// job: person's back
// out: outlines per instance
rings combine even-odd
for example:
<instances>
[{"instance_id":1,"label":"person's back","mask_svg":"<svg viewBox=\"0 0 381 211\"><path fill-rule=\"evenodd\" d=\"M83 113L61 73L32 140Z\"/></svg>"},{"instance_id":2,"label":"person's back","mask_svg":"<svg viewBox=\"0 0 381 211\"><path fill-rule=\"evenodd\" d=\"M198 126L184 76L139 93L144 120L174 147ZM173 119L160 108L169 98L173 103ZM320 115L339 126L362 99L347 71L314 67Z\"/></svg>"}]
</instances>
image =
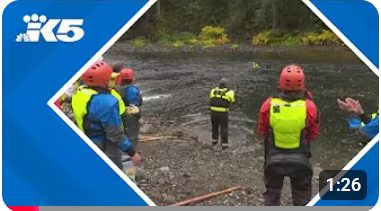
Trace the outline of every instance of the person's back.
<instances>
[{"instance_id":1,"label":"person's back","mask_svg":"<svg viewBox=\"0 0 381 211\"><path fill-rule=\"evenodd\" d=\"M284 149L296 149L300 148L301 131L306 127L306 118L307 114L306 109L306 101L304 100L286 101L280 98L271 98L270 117L270 126L273 131L274 139L278 141L274 142L275 146Z\"/></svg>"},{"instance_id":2,"label":"person's back","mask_svg":"<svg viewBox=\"0 0 381 211\"><path fill-rule=\"evenodd\" d=\"M91 136L88 137L94 141L92 142L100 142L102 137L105 133L101 125L111 120L108 119L115 115L105 115L107 114L111 114L115 111L119 111L118 104L118 100L108 92L98 92L92 89L83 87L80 91L94 91L87 103L87 107L85 117L84 115L83 128L86 134ZM92 131L93 135L88 131ZM99 131L98 133L93 131ZM75 96L74 98L73 100L75 100ZM100 134L100 136L97 135Z\"/></svg>"},{"instance_id":3,"label":"person's back","mask_svg":"<svg viewBox=\"0 0 381 211\"><path fill-rule=\"evenodd\" d=\"M122 97L123 100L127 107L129 105L134 105L140 107L142 104L142 99L139 88L132 84L125 84L121 83L116 86L115 89Z\"/></svg>"},{"instance_id":4,"label":"person's back","mask_svg":"<svg viewBox=\"0 0 381 211\"><path fill-rule=\"evenodd\" d=\"M138 107L142 106L142 96L141 96L139 88L134 85L135 78L134 77L134 71L131 69L128 68L121 70L119 75L120 77L120 82L116 85L115 89L120 95L123 99L126 106L133 105L138 106Z\"/></svg>"},{"instance_id":5,"label":"person's back","mask_svg":"<svg viewBox=\"0 0 381 211\"><path fill-rule=\"evenodd\" d=\"M105 150L108 157L112 160L118 160L122 154L118 147L124 148L128 148L132 146L127 142L122 142L118 143L118 137L123 135L119 128L114 127L118 125L122 125L121 118L114 118L119 115L119 102L114 96L109 93L99 93L92 98L88 105L88 112L85 121L88 121L88 130L93 132L93 134L88 133L89 137L93 142L97 144L100 149ZM104 130L108 130L109 134L113 133L113 136L108 135ZM104 141L104 139L112 140L110 141ZM118 167L122 167L118 165Z\"/></svg>"},{"instance_id":6,"label":"person's back","mask_svg":"<svg viewBox=\"0 0 381 211\"><path fill-rule=\"evenodd\" d=\"M140 131L141 107L143 102L142 97L138 88L134 84L135 77L134 76L134 70L127 68L121 70L119 75L120 77L120 81L114 89L119 93L123 100L127 108L126 114L124 120L125 126L125 130L127 135L131 141L134 147L138 144L138 139Z\"/></svg>"},{"instance_id":7,"label":"person's back","mask_svg":"<svg viewBox=\"0 0 381 211\"><path fill-rule=\"evenodd\" d=\"M210 108L212 111L221 112L227 112L229 111L231 106L235 101L235 94L233 90L229 90L228 88L218 86L218 87L213 88L210 93Z\"/></svg>"},{"instance_id":8,"label":"person's back","mask_svg":"<svg viewBox=\"0 0 381 211\"><path fill-rule=\"evenodd\" d=\"M259 134L265 138L265 180L266 184L265 201L265 205L276 206L280 204L280 196L283 185L283 177L289 176L292 184L292 192L294 205L303 205L307 204L311 196L311 188L312 168L309 160L310 156L309 145L310 141L317 138L319 131L319 119L317 109L313 101L306 98L312 98L306 94L306 90L304 82L304 74L302 68L292 65L284 68L280 77L278 89L280 91L279 96L268 98L261 107L258 125Z\"/></svg>"},{"instance_id":9,"label":"person's back","mask_svg":"<svg viewBox=\"0 0 381 211\"><path fill-rule=\"evenodd\" d=\"M219 85L211 90L209 95L210 103L209 103L211 115L212 131L212 146L216 147L220 136L219 131L221 129L221 143L222 149L226 149L230 147L228 139L229 111L230 111L231 105L235 103L235 94L233 90L228 89L228 80L223 77L220 81Z\"/></svg>"},{"instance_id":10,"label":"person's back","mask_svg":"<svg viewBox=\"0 0 381 211\"><path fill-rule=\"evenodd\" d=\"M105 63L101 62L93 65L83 76L86 86L81 86L72 97L72 103L73 111L77 125L117 166L122 169L122 151L130 155L135 163L139 162L141 158L134 150L129 140L125 137L124 133L120 110L120 100L111 92L114 92L107 87L111 74L111 68Z\"/></svg>"},{"instance_id":11,"label":"person's back","mask_svg":"<svg viewBox=\"0 0 381 211\"><path fill-rule=\"evenodd\" d=\"M285 98L281 95L277 97L271 97L266 100L261 109L262 118L264 113L268 113L266 122L260 119L259 124L266 124L267 127L260 127L260 133L267 137L268 141L265 145L273 144L273 147L266 146L266 154L272 150L277 150L281 149L281 152L291 153L294 151L304 156L305 155L310 156L309 147L309 141L314 139L317 137L319 130L318 124L314 122L317 118L318 115L316 106L312 100L300 98L295 99ZM274 139L270 141L271 137Z\"/></svg>"}]
</instances>

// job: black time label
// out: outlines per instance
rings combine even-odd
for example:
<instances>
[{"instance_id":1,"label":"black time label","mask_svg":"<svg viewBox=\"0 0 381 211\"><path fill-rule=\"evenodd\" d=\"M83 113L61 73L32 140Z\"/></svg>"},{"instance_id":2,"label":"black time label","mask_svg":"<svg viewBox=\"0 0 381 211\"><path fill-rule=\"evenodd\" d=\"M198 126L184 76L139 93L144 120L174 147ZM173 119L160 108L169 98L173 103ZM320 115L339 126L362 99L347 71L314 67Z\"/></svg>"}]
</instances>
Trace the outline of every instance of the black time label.
<instances>
[{"instance_id":1,"label":"black time label","mask_svg":"<svg viewBox=\"0 0 381 211\"><path fill-rule=\"evenodd\" d=\"M365 171L361 170L324 170L319 175L319 190L320 188L319 194L321 199L326 200L362 200L366 198L367 194L367 175Z\"/></svg>"}]
</instances>

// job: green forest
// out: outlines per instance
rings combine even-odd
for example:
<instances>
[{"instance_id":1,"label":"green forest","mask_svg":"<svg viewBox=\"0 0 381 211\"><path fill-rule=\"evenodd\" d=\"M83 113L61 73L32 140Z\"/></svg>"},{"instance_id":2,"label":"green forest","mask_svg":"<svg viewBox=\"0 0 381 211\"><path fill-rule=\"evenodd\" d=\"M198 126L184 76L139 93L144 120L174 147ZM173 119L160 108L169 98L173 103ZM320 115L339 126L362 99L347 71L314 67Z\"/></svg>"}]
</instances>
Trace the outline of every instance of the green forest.
<instances>
[{"instance_id":1,"label":"green forest","mask_svg":"<svg viewBox=\"0 0 381 211\"><path fill-rule=\"evenodd\" d=\"M211 47L221 45L225 45L238 46L238 44L254 45L280 45L284 46L291 45L342 45L340 39L325 26L309 9L302 1L298 0L159 0L145 15L141 17L127 33L121 39L122 42L128 42L137 47L143 46L149 43L159 44L165 46L180 47L186 45L198 45L206 47Z\"/></svg>"}]
</instances>

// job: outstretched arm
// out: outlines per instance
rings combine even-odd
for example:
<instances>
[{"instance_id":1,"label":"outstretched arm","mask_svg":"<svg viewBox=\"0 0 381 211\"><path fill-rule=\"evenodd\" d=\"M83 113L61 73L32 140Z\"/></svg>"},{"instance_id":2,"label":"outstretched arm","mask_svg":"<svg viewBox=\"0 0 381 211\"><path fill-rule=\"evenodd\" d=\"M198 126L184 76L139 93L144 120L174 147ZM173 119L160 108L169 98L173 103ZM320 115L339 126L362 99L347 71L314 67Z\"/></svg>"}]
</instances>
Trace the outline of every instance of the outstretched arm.
<instances>
[{"instance_id":1,"label":"outstretched arm","mask_svg":"<svg viewBox=\"0 0 381 211\"><path fill-rule=\"evenodd\" d=\"M123 126L121 117L119 113L119 106L117 101L116 101L114 106L110 107L106 112L101 115L105 117L102 123L102 125L106 133L107 139L108 140L113 142L117 142L120 149L126 153L131 157L135 155L135 151L132 147L130 140L126 137L123 130Z\"/></svg>"}]
</instances>

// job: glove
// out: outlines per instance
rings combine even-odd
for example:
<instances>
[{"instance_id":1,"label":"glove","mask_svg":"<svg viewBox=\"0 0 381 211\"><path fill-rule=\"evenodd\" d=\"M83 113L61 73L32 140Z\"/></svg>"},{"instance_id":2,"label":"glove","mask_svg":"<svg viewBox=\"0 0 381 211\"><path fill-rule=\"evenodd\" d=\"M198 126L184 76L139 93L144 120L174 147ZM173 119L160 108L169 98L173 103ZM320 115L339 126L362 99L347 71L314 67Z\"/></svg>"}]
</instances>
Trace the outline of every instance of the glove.
<instances>
[{"instance_id":1,"label":"glove","mask_svg":"<svg viewBox=\"0 0 381 211\"><path fill-rule=\"evenodd\" d=\"M139 113L140 111L139 107L138 107L134 105L129 105L131 106L126 107L126 113L130 115L135 115Z\"/></svg>"}]
</instances>

